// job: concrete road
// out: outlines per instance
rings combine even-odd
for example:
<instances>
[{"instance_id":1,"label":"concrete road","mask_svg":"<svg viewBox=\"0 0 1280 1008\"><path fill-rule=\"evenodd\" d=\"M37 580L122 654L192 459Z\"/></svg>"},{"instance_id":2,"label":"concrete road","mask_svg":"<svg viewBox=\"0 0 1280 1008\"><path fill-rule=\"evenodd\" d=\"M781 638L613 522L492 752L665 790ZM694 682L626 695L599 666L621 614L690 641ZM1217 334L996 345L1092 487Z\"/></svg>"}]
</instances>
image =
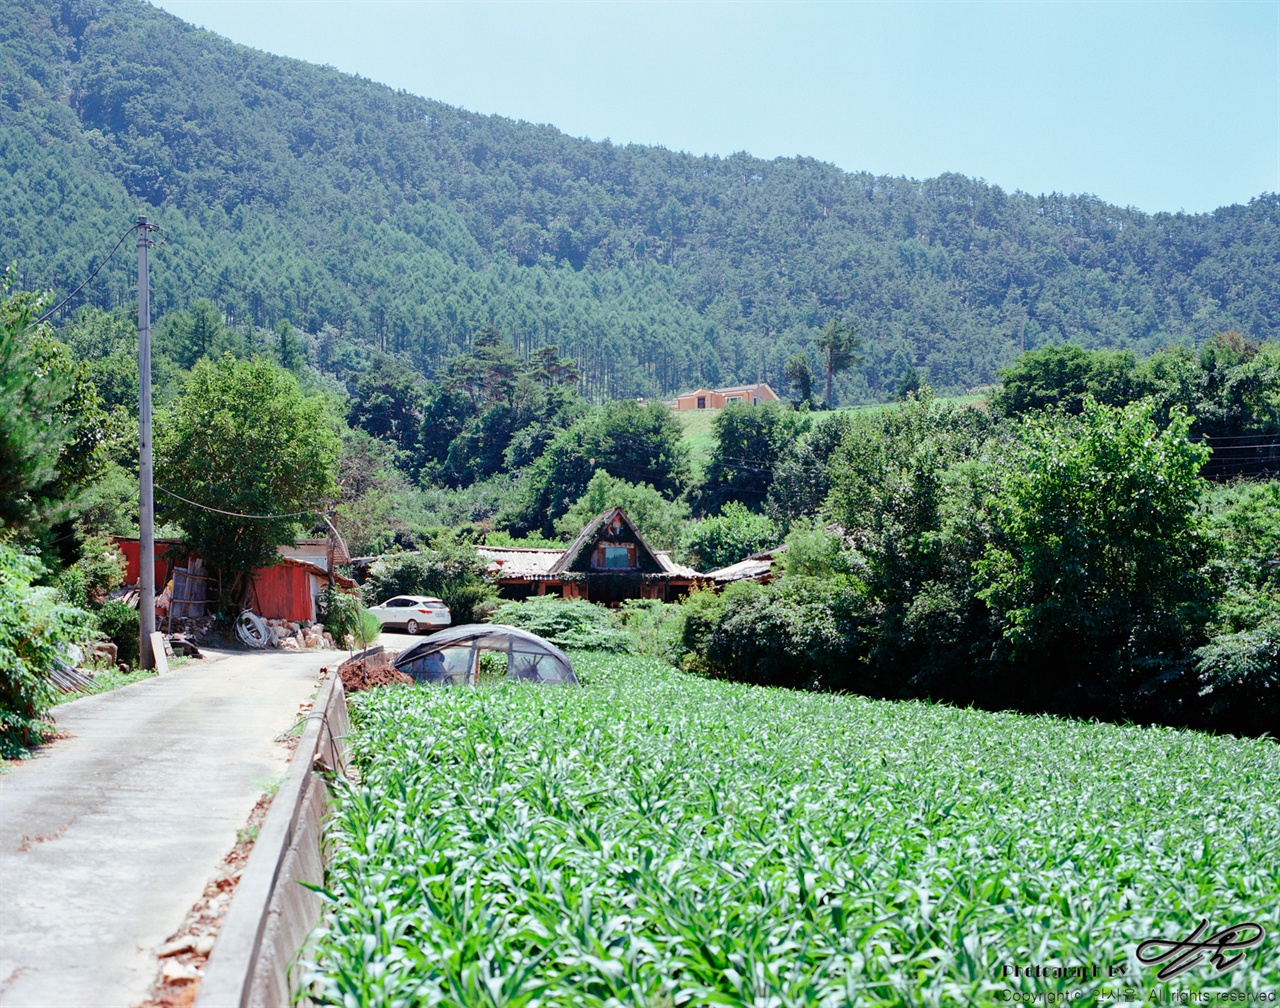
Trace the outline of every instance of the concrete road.
<instances>
[{"instance_id":1,"label":"concrete road","mask_svg":"<svg viewBox=\"0 0 1280 1008\"><path fill-rule=\"evenodd\" d=\"M274 739L296 723L299 706L315 694L319 667L336 665L344 655L334 651L306 653L268 652L218 655L107 694L83 698L55 708L57 727L68 734L0 777L0 1006L85 1006L127 1008L145 998L158 970L152 950L177 929L225 856L266 785L281 778L291 753Z\"/></svg>"}]
</instances>

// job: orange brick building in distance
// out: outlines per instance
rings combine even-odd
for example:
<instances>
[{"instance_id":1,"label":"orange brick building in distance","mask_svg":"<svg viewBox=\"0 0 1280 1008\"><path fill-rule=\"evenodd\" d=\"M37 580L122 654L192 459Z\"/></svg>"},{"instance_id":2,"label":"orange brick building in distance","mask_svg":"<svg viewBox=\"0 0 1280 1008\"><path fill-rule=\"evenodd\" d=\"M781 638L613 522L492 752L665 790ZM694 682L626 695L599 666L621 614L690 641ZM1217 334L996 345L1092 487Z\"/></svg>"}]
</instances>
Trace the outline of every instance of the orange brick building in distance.
<instances>
[{"instance_id":1,"label":"orange brick building in distance","mask_svg":"<svg viewBox=\"0 0 1280 1008\"><path fill-rule=\"evenodd\" d=\"M699 389L667 401L667 405L675 410L720 409L731 403L738 403L750 405L779 401L779 398L767 383L754 384L712 389Z\"/></svg>"}]
</instances>

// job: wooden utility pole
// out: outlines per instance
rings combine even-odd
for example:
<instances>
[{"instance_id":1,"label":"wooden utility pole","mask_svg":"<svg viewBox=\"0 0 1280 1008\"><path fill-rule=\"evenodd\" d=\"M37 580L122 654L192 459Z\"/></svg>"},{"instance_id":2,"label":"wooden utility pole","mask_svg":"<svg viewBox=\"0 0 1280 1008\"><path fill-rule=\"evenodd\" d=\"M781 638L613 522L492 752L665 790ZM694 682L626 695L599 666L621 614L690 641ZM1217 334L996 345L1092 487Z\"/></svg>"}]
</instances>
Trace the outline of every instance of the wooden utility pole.
<instances>
[{"instance_id":1,"label":"wooden utility pole","mask_svg":"<svg viewBox=\"0 0 1280 1008\"><path fill-rule=\"evenodd\" d=\"M140 450L139 459L140 496L139 527L140 532L139 569L140 665L144 670L155 667L151 636L155 631L155 566L152 423L151 360L148 254L150 226L145 215L137 217L138 289Z\"/></svg>"}]
</instances>

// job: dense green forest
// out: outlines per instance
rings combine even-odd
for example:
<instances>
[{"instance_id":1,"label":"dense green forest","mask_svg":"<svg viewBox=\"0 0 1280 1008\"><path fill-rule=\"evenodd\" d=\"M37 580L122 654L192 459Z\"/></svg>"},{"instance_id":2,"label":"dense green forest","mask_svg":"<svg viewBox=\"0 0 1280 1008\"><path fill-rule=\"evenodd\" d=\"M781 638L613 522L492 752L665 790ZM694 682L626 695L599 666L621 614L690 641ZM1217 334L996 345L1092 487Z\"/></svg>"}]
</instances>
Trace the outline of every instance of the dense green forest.
<instances>
[{"instance_id":1,"label":"dense green forest","mask_svg":"<svg viewBox=\"0 0 1280 1008\"><path fill-rule=\"evenodd\" d=\"M1081 196L1015 194L954 174L924 181L849 173L807 158L698 157L658 148L583 141L543 126L478 115L326 69L240 47L135 0L60 3L14 0L0 10L0 259L18 264L17 287L69 293L106 254L139 210L165 228L153 271L157 312L170 313L206 296L226 324L272 329L287 318L312 364L353 388L377 349L431 376L487 325L502 331L522 358L550 344L572 359L588 399L662 395L690 386L764 377L783 390L786 362L800 351L817 363L816 334L837 315L853 323L864 341L860 362L835 381L843 403L880 399L917 369L940 391L985 384L1019 351L1062 341L1147 352L1170 342L1195 343L1229 328L1255 339L1273 335L1280 320L1280 197L1271 194L1206 215L1145 214ZM53 319L61 325L85 305L107 310L132 302L132 257L128 248Z\"/></svg>"}]
</instances>

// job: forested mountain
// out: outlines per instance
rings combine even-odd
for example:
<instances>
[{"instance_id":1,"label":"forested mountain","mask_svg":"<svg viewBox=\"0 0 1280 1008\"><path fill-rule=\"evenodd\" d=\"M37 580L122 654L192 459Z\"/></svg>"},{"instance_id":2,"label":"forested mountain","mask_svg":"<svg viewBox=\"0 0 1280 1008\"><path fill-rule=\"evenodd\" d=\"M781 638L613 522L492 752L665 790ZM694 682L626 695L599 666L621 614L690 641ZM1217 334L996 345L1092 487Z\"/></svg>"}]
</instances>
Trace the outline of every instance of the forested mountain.
<instances>
[{"instance_id":1,"label":"forested mountain","mask_svg":"<svg viewBox=\"0 0 1280 1008\"><path fill-rule=\"evenodd\" d=\"M272 327L285 317L309 333L313 363L350 381L364 368L369 347L403 355L428 375L484 326L495 326L525 355L550 343L576 359L586 394L603 399L669 393L682 387L764 377L782 389L784 362L836 314L854 321L867 342L863 363L837 382L843 401L879 396L913 366L944 390L987 382L1018 350L1060 341L1143 350L1232 328L1258 339L1280 330L1280 195L1202 215L1142 214L1083 196L1029 196L954 175L923 181L848 173L808 158L698 157L657 148L584 141L547 127L474 114L327 69L241 47L135 0L6 0L0 17L0 259L18 264L18 284L69 293L109 250L139 210L162 224L168 239L155 253L154 296L158 315L208 296L231 321ZM132 256L124 253L63 311L132 301Z\"/></svg>"}]
</instances>

